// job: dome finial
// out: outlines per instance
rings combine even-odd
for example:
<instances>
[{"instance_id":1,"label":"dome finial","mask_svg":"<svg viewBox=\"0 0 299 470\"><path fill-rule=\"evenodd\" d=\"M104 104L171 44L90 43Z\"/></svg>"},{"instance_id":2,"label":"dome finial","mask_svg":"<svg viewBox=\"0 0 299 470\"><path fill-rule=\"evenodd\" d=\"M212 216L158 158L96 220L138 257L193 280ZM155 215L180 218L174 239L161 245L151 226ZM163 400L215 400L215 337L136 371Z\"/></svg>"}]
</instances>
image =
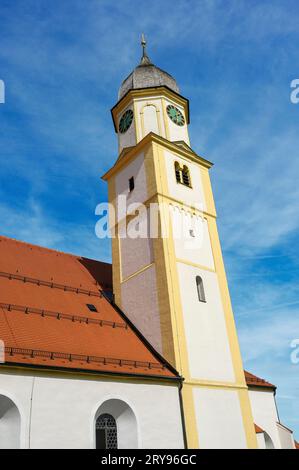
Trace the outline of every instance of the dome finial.
<instances>
[{"instance_id":1,"label":"dome finial","mask_svg":"<svg viewBox=\"0 0 299 470\"><path fill-rule=\"evenodd\" d=\"M151 62L147 54L146 49L146 40L144 34L145 33L142 33L141 38L141 45L143 50L142 55L141 62L140 60L140 65L151 65Z\"/></svg>"}]
</instances>

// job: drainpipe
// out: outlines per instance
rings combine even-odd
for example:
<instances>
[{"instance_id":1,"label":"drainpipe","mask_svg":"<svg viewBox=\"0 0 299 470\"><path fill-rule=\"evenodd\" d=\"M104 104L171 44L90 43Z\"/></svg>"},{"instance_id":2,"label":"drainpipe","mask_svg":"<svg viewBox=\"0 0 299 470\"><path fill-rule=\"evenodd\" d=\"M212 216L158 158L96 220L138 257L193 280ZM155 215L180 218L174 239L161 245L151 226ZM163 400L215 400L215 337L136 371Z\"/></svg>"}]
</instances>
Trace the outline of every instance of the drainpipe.
<instances>
[{"instance_id":1,"label":"drainpipe","mask_svg":"<svg viewBox=\"0 0 299 470\"><path fill-rule=\"evenodd\" d=\"M183 378L180 382L178 390L180 407L181 418L183 437L184 445L184 449L188 449L187 438L185 420L184 410L183 403L182 392L183 382Z\"/></svg>"}]
</instances>

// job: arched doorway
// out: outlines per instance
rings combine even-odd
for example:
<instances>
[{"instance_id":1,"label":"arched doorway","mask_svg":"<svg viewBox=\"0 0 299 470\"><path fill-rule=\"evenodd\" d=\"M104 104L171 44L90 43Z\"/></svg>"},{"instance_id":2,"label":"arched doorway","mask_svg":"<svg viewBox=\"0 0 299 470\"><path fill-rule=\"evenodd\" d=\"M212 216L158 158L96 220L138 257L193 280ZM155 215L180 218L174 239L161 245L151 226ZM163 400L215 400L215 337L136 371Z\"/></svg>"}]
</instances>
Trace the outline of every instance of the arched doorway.
<instances>
[{"instance_id":1,"label":"arched doorway","mask_svg":"<svg viewBox=\"0 0 299 470\"><path fill-rule=\"evenodd\" d=\"M94 430L95 434L95 447L98 449L134 449L138 448L137 422L134 412L128 404L122 400L116 399L109 399L102 404L97 411L95 418Z\"/></svg>"},{"instance_id":2,"label":"arched doorway","mask_svg":"<svg viewBox=\"0 0 299 470\"><path fill-rule=\"evenodd\" d=\"M16 449L20 448L20 427L21 423L20 414L18 409L14 402L9 398L3 395L0 395L0 449Z\"/></svg>"}]
</instances>

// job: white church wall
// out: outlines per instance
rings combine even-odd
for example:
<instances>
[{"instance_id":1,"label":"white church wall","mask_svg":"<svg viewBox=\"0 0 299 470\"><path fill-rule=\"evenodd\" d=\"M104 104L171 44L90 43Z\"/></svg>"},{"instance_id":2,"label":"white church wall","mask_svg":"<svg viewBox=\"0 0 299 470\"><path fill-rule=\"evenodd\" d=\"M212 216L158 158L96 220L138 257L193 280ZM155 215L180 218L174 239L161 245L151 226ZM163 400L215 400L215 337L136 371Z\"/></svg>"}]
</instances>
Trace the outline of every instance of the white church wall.
<instances>
[{"instance_id":1,"label":"white church wall","mask_svg":"<svg viewBox=\"0 0 299 470\"><path fill-rule=\"evenodd\" d=\"M199 447L203 449L238 449L247 448L246 438L243 423L238 393L234 391L219 389L197 388L193 388L194 400L199 440Z\"/></svg>"},{"instance_id":2,"label":"white church wall","mask_svg":"<svg viewBox=\"0 0 299 470\"><path fill-rule=\"evenodd\" d=\"M284 426L279 423L277 423L278 432L280 440L281 448L284 449L295 449L295 445L293 435L293 433L288 429Z\"/></svg>"},{"instance_id":3,"label":"white church wall","mask_svg":"<svg viewBox=\"0 0 299 470\"><path fill-rule=\"evenodd\" d=\"M75 449L95 447L95 421L99 411L104 409L111 400L121 401L126 404L121 420L118 419L122 411L117 405L115 411L119 429L119 443L122 448L132 445L132 440L128 441L129 437L125 435L128 430L132 429L132 413L136 420L136 439L139 448L184 448L178 392L177 386L139 383L111 380L102 380L98 377L84 378L72 375L67 378L63 376L52 375L48 372L46 376L41 373L29 375L0 373L0 392L6 396L13 394L21 412L21 426L25 431L25 435L21 441L21 447L28 448L30 443L30 448L70 448ZM114 412L110 406L110 412Z\"/></svg>"},{"instance_id":4,"label":"white church wall","mask_svg":"<svg viewBox=\"0 0 299 470\"><path fill-rule=\"evenodd\" d=\"M278 418L273 391L264 390L256 389L249 389L249 395L252 411L254 423L256 424L266 432L269 436L273 442L275 448L281 448L277 424Z\"/></svg>"},{"instance_id":5,"label":"white church wall","mask_svg":"<svg viewBox=\"0 0 299 470\"><path fill-rule=\"evenodd\" d=\"M116 201L117 215L118 220L123 218L126 215L122 212L127 209L119 206L124 203L121 199L125 200L127 207L131 204L139 204L144 201L146 201L148 196L147 190L146 175L144 161L144 154L140 153L127 165L120 171L118 173L115 178L115 187L116 195L122 197ZM129 189L129 179L134 176L134 190L130 192Z\"/></svg>"},{"instance_id":6,"label":"white church wall","mask_svg":"<svg viewBox=\"0 0 299 470\"><path fill-rule=\"evenodd\" d=\"M204 270L178 262L177 266L179 277L180 293L185 323L185 329L190 369L190 373L193 378L204 379L218 381L234 382L235 378L225 321L224 315L216 273ZM198 298L196 279L197 274L202 278L206 298L206 302L200 302Z\"/></svg>"},{"instance_id":7,"label":"white church wall","mask_svg":"<svg viewBox=\"0 0 299 470\"><path fill-rule=\"evenodd\" d=\"M257 434L256 434L258 446L258 449L266 449L265 437L264 433L259 433Z\"/></svg>"},{"instance_id":8,"label":"white church wall","mask_svg":"<svg viewBox=\"0 0 299 470\"><path fill-rule=\"evenodd\" d=\"M169 196L183 202L187 205L196 207L200 210L206 210L206 205L201 176L201 172L199 166L190 161L187 161L179 157L173 153L167 150L163 150L167 176ZM175 162L179 162L180 166L187 165L189 169L191 180L192 188L182 185L184 184L177 183L175 173Z\"/></svg>"},{"instance_id":9,"label":"white church wall","mask_svg":"<svg viewBox=\"0 0 299 470\"><path fill-rule=\"evenodd\" d=\"M178 206L170 205L170 210L172 218L172 233L177 234L174 239L175 250L176 258L182 260L195 264L197 264L211 269L215 269L207 220L197 215L196 216L181 210L180 210ZM184 230L180 231L182 226Z\"/></svg>"},{"instance_id":10,"label":"white church wall","mask_svg":"<svg viewBox=\"0 0 299 470\"><path fill-rule=\"evenodd\" d=\"M157 290L155 265L151 265L147 269L123 282L121 285L121 305L123 310L134 324L142 333L157 351L162 352L162 344L159 309Z\"/></svg>"}]
</instances>

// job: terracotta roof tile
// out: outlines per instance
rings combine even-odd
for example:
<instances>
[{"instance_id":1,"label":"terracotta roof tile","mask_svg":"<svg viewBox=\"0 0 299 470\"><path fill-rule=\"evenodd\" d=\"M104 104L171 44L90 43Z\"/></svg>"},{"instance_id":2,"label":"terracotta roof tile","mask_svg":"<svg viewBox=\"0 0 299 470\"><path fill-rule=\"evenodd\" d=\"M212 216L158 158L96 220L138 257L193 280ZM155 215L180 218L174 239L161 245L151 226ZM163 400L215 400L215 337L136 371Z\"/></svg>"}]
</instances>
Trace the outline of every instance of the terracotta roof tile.
<instances>
[{"instance_id":1,"label":"terracotta roof tile","mask_svg":"<svg viewBox=\"0 0 299 470\"><path fill-rule=\"evenodd\" d=\"M256 434L263 433L264 432L262 428L261 428L257 425L254 423L255 429Z\"/></svg>"},{"instance_id":2,"label":"terracotta roof tile","mask_svg":"<svg viewBox=\"0 0 299 470\"><path fill-rule=\"evenodd\" d=\"M248 386L267 388L275 390L276 388L276 386L270 383L265 380L254 375L245 370L245 372L244 370L246 382Z\"/></svg>"},{"instance_id":3,"label":"terracotta roof tile","mask_svg":"<svg viewBox=\"0 0 299 470\"><path fill-rule=\"evenodd\" d=\"M112 269L111 264L65 253L0 236L0 332L7 348L6 358L7 362L50 366L153 375L174 376L174 371L168 367L165 361L149 347L131 327L124 316L102 295L102 291L112 293ZM245 377L248 386L273 388L277 387L245 370ZM93 304L98 312L91 312L86 304Z\"/></svg>"},{"instance_id":4,"label":"terracotta roof tile","mask_svg":"<svg viewBox=\"0 0 299 470\"><path fill-rule=\"evenodd\" d=\"M176 373L147 343L120 312L102 295L102 291L111 288L111 265L20 242L4 237L0 237L0 339L4 340L6 349L6 362L33 365L70 368L154 376L175 377ZM87 304L93 304L98 312L93 312L88 309Z\"/></svg>"}]
</instances>

